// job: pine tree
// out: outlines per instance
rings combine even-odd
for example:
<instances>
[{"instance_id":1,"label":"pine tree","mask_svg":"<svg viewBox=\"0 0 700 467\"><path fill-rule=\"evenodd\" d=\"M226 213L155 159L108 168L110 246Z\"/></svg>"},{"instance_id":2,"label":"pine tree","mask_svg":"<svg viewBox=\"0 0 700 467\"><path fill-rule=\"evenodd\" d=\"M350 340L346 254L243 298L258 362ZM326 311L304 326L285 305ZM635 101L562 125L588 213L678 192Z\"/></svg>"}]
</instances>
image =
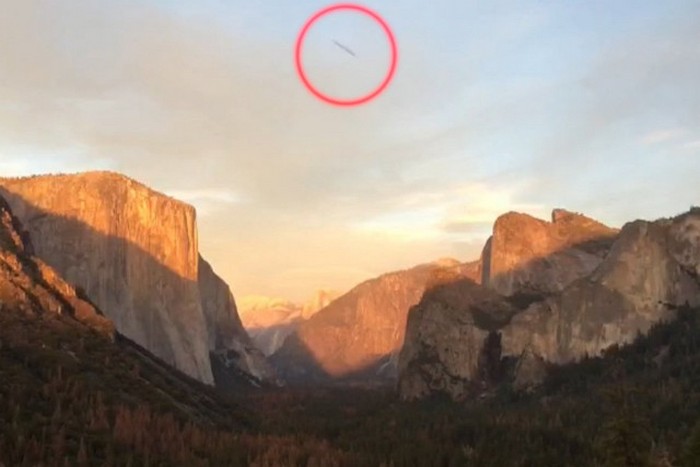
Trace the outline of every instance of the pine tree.
<instances>
[{"instance_id":1,"label":"pine tree","mask_svg":"<svg viewBox=\"0 0 700 467\"><path fill-rule=\"evenodd\" d=\"M78 465L83 466L84 466L88 465L88 461L89 461L86 447L85 442L83 437L81 437L80 442L79 450L78 452L77 459Z\"/></svg>"},{"instance_id":2,"label":"pine tree","mask_svg":"<svg viewBox=\"0 0 700 467\"><path fill-rule=\"evenodd\" d=\"M683 465L691 467L700 465L700 420L695 425L684 445L683 458Z\"/></svg>"},{"instance_id":3,"label":"pine tree","mask_svg":"<svg viewBox=\"0 0 700 467\"><path fill-rule=\"evenodd\" d=\"M616 412L603 424L598 442L600 453L605 465L612 467L644 467L650 464L650 452L652 441L647 421L637 412L638 408L630 402L631 392L623 385L607 395L610 403L617 408Z\"/></svg>"}]
</instances>

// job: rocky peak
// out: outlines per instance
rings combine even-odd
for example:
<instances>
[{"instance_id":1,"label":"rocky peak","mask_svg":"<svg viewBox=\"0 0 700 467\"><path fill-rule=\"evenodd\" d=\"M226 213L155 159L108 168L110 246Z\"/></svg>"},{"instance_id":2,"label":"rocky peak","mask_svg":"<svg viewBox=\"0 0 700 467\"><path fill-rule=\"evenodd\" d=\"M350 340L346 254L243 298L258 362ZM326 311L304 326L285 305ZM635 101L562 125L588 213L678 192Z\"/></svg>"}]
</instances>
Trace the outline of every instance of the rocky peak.
<instances>
[{"instance_id":1,"label":"rocky peak","mask_svg":"<svg viewBox=\"0 0 700 467\"><path fill-rule=\"evenodd\" d=\"M585 225L591 223L598 223L598 222L580 213L569 211L565 209L560 208L556 208L552 210L551 217L551 222L555 224L557 223L564 224L564 223Z\"/></svg>"},{"instance_id":2,"label":"rocky peak","mask_svg":"<svg viewBox=\"0 0 700 467\"><path fill-rule=\"evenodd\" d=\"M495 222L492 235L482 254L482 282L503 295L525 294L544 295L561 290L575 280L592 272L602 260L618 231L587 217L561 209L555 209L552 214L552 223L526 214L510 212L499 217Z\"/></svg>"},{"instance_id":3,"label":"rocky peak","mask_svg":"<svg viewBox=\"0 0 700 467\"><path fill-rule=\"evenodd\" d=\"M251 330L265 328L289 323L300 318L300 306L290 301L285 299L261 296L247 296L240 299L240 314L243 325L246 329Z\"/></svg>"}]
</instances>

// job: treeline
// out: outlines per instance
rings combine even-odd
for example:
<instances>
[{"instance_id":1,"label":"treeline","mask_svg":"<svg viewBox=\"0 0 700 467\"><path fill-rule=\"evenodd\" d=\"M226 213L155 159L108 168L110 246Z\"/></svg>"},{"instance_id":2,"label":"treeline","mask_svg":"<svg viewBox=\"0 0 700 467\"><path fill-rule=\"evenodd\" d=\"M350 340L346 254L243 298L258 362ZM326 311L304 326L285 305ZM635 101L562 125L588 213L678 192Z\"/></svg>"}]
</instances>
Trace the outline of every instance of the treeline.
<instances>
[{"instance_id":1,"label":"treeline","mask_svg":"<svg viewBox=\"0 0 700 467\"><path fill-rule=\"evenodd\" d=\"M252 412L216 394L213 390L154 363L128 346L119 346L108 339L70 319L48 313L41 315L0 308L0 466L155 466L164 465L205 466L342 465L345 456L327 442L307 436L259 436L250 429L256 423Z\"/></svg>"},{"instance_id":2,"label":"treeline","mask_svg":"<svg viewBox=\"0 0 700 467\"><path fill-rule=\"evenodd\" d=\"M142 360L93 333L72 327L55 317L27 317L17 313L0 312L0 464L7 467L20 465L71 466L173 465L194 466L524 466L699 466L700 458L700 311L683 309L675 322L659 325L629 346L612 348L601 358L588 358L576 364L553 368L544 384L533 394L521 394L504 385L478 399L458 404L438 398L418 403L399 403L392 388L370 390L333 388L265 390L227 400L204 389L176 385Z\"/></svg>"},{"instance_id":3,"label":"treeline","mask_svg":"<svg viewBox=\"0 0 700 467\"><path fill-rule=\"evenodd\" d=\"M654 326L646 337L639 337L632 345L608 349L604 356L561 367L552 367L547 381L533 394L518 393L505 385L479 399L458 404L437 397L432 400L411 404L397 402L392 389L383 392L333 389L261 394L253 397L255 405L266 415L262 432L287 433L293 431L329 441L351 457L357 465L534 466L700 466L700 310L679 309L677 321Z\"/></svg>"}]
</instances>

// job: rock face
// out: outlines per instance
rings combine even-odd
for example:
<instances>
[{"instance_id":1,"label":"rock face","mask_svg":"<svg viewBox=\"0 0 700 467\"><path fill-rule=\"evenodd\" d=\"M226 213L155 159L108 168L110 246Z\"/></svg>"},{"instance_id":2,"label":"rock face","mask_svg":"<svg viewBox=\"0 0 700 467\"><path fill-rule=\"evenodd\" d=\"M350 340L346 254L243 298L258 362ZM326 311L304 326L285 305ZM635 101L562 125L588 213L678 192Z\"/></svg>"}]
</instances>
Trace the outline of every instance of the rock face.
<instances>
[{"instance_id":1,"label":"rock face","mask_svg":"<svg viewBox=\"0 0 700 467\"><path fill-rule=\"evenodd\" d=\"M338 298L301 325L292 333L271 360L277 369L289 382L305 382L318 379L335 379L357 377L366 380L395 377L398 353L404 339L407 313L410 307L419 301L426 288L443 274L455 276L476 278L477 264L463 265L453 260L443 261L419 266L412 269L387 274L360 284L344 295Z\"/></svg>"},{"instance_id":2,"label":"rock face","mask_svg":"<svg viewBox=\"0 0 700 467\"><path fill-rule=\"evenodd\" d=\"M254 343L266 356L270 356L280 348L287 336L293 332L298 326L341 295L335 291L321 290L316 292L312 298L302 305L297 304L283 299L256 296L244 298L241 303L241 317L243 324Z\"/></svg>"},{"instance_id":3,"label":"rock face","mask_svg":"<svg viewBox=\"0 0 700 467\"><path fill-rule=\"evenodd\" d=\"M491 290L477 284L472 280L458 277L454 279L448 278L439 285L426 291L419 303L409 311L405 342L399 356L398 371L398 389L403 398L412 399L425 397L435 392L444 392L458 398L466 396L477 379L480 369L485 370L486 363L480 358L489 334L503 326L518 311L509 301Z\"/></svg>"},{"instance_id":4,"label":"rock face","mask_svg":"<svg viewBox=\"0 0 700 467\"><path fill-rule=\"evenodd\" d=\"M214 272L210 265L200 255L198 271L198 283L202 309L204 314L208 337L208 347L212 360L226 369L233 369L252 376L254 380L265 381L272 381L275 377L263 354L253 343L244 329L239 316L234 298L227 284L218 276ZM213 372L217 385L225 385L224 381L217 381L218 372Z\"/></svg>"},{"instance_id":5,"label":"rock face","mask_svg":"<svg viewBox=\"0 0 700 467\"><path fill-rule=\"evenodd\" d=\"M529 392L536 388L546 377L546 363L542 357L538 355L530 348L526 348L518 359L514 370L513 381L513 387L517 390L525 392Z\"/></svg>"},{"instance_id":6,"label":"rock face","mask_svg":"<svg viewBox=\"0 0 700 467\"><path fill-rule=\"evenodd\" d=\"M672 219L665 219L654 222L636 221L625 225L610 247L610 231L596 226L601 240L586 233L583 245L596 247L583 253L600 258L589 273L584 273L594 261L589 256L585 262L576 260L570 263L576 270L575 275L564 269L564 278L555 276L563 261L568 261L574 256L561 257L559 248L554 249L553 260L548 257L536 260L539 265L554 265L541 276L531 266L533 262L511 261L514 271L505 270L492 260L490 273L501 268L497 277L506 278L499 283L488 282L489 288L501 293L501 301L485 296L483 288L473 284L467 289L459 282L441 287L461 291L463 297L449 304L428 292L409 315L406 343L401 354L399 388L402 399L416 399L435 393L445 393L456 399L464 397L481 382L475 366L490 333L496 333L500 339L501 357L517 360L513 380L515 386L525 390L542 378L545 362L560 364L576 360L585 355L596 355L611 345L628 343L656 322L673 318L674 308L687 303L694 306L700 303L700 212L690 212ZM495 326L485 326L473 318L475 309L487 309L502 316L503 300L508 300L515 310L510 318ZM528 305L515 298L520 289L545 291L549 293L540 300ZM492 258L500 248L494 234L490 247ZM511 230L510 239L516 245L526 244ZM546 288L541 277L550 278L557 286ZM522 235L529 240L534 235L522 229Z\"/></svg>"},{"instance_id":7,"label":"rock face","mask_svg":"<svg viewBox=\"0 0 700 467\"><path fill-rule=\"evenodd\" d=\"M504 347L508 353L516 353L527 347L550 362L563 363L576 359L585 354L596 355L611 345L631 342L639 332L644 333L656 322L672 318L676 307L687 304L694 306L700 303L700 285L697 272L700 265L700 215L687 213L671 220L662 220L655 222L636 221L626 225L606 258L590 276L574 283L560 294L533 305L517 316L502 330Z\"/></svg>"},{"instance_id":8,"label":"rock face","mask_svg":"<svg viewBox=\"0 0 700 467\"><path fill-rule=\"evenodd\" d=\"M228 288L199 257L195 213L191 206L165 196L121 175L100 172L75 175L43 176L18 179L0 179L0 194L5 197L34 240L36 254L62 274L69 281L82 289L114 323L118 331L185 373L209 384L214 384L209 352L226 349L228 345L240 344L248 346ZM260 361L254 355L250 361Z\"/></svg>"},{"instance_id":9,"label":"rock face","mask_svg":"<svg viewBox=\"0 0 700 467\"><path fill-rule=\"evenodd\" d=\"M29 237L23 229L18 219L14 217L7 202L0 196L0 313L6 307L23 311L23 313L39 315L46 312L71 317L110 338L114 338L114 327L111 322L100 314L91 303L79 297L75 289L61 278L58 273L39 259L33 256L33 247Z\"/></svg>"},{"instance_id":10,"label":"rock face","mask_svg":"<svg viewBox=\"0 0 700 467\"><path fill-rule=\"evenodd\" d=\"M522 294L527 295L542 295L560 291L569 284L577 279L588 275L599 265L617 234L617 231L582 215L558 209L553 211L551 223L525 214L510 212L499 217L494 224L493 233L482 254L482 283L490 287L502 295Z\"/></svg>"}]
</instances>

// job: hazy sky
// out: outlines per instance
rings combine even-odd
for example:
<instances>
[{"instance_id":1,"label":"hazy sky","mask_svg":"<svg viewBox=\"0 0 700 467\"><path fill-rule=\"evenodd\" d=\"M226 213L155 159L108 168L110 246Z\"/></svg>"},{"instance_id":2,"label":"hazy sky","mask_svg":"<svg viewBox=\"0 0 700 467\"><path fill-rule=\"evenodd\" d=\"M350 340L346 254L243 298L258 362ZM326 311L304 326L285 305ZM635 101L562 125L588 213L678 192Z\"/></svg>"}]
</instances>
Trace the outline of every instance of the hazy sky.
<instances>
[{"instance_id":1,"label":"hazy sky","mask_svg":"<svg viewBox=\"0 0 700 467\"><path fill-rule=\"evenodd\" d=\"M651 218L675 214L700 201L700 1L631 0L541 1L388 0L363 2L383 16L394 30L399 46L399 65L393 84L376 101L358 108L334 108L313 98L298 81L293 64L294 41L306 18L328 4L320 1L254 0L186 1L0 0L0 172L4 175L115 169L198 207L201 250L238 295L263 294L301 300L320 287L344 289L380 273L447 256L463 260L476 258L496 216L511 209L546 217L553 206L581 211L614 225L636 217ZM372 89L386 70L389 48L381 29L364 16L342 13L321 20L308 34L304 58L309 77L324 91L347 99ZM355 58L333 44L334 39L354 50Z\"/></svg>"}]
</instances>

